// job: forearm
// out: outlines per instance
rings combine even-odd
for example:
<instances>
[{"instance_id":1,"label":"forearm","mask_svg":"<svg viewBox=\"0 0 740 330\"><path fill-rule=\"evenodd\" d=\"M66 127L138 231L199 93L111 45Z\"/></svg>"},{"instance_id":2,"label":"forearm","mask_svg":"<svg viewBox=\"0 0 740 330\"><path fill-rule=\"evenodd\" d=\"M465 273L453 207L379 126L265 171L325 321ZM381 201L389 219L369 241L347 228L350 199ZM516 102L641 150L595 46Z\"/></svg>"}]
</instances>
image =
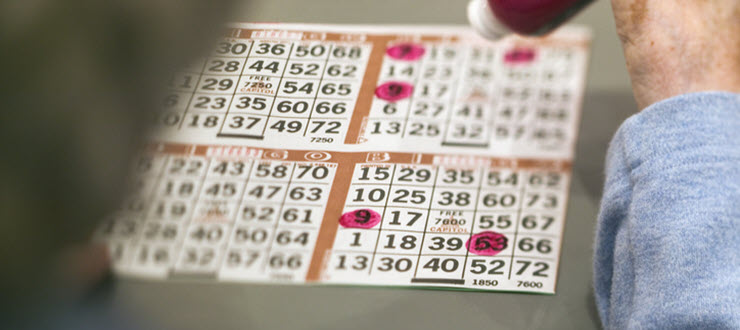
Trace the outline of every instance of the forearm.
<instances>
[{"instance_id":1,"label":"forearm","mask_svg":"<svg viewBox=\"0 0 740 330\"><path fill-rule=\"evenodd\" d=\"M609 151L606 182L597 232L594 270L597 301L602 320L607 328L643 327L647 328L686 327L711 328L740 327L740 168L740 94L711 92L682 95L653 105L627 120L616 134Z\"/></svg>"}]
</instances>

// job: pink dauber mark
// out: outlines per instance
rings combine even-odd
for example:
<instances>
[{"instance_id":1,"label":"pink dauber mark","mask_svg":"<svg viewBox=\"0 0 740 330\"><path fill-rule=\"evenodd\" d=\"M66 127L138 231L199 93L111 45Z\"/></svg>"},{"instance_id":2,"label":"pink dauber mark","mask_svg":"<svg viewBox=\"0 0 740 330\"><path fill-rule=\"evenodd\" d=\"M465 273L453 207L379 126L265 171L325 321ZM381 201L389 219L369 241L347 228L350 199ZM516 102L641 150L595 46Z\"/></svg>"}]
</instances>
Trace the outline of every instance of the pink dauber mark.
<instances>
[{"instance_id":1,"label":"pink dauber mark","mask_svg":"<svg viewBox=\"0 0 740 330\"><path fill-rule=\"evenodd\" d=\"M393 81L382 84L375 89L375 95L379 98L391 102L395 102L407 98L411 96L413 91L413 85L403 82Z\"/></svg>"},{"instance_id":2,"label":"pink dauber mark","mask_svg":"<svg viewBox=\"0 0 740 330\"><path fill-rule=\"evenodd\" d=\"M378 213L370 209L359 209L345 213L341 216L339 221L340 225L346 228L359 228L368 229L373 227L380 223L381 219L381 215Z\"/></svg>"},{"instance_id":3,"label":"pink dauber mark","mask_svg":"<svg viewBox=\"0 0 740 330\"><path fill-rule=\"evenodd\" d=\"M491 231L486 231L472 235L465 245L469 252L477 255L486 256L494 256L506 248L508 244L508 239L502 234Z\"/></svg>"},{"instance_id":4,"label":"pink dauber mark","mask_svg":"<svg viewBox=\"0 0 740 330\"><path fill-rule=\"evenodd\" d=\"M389 47L386 52L388 56L394 59L406 61L414 61L419 59L425 54L425 50L422 46L414 44L408 43L402 43Z\"/></svg>"},{"instance_id":5,"label":"pink dauber mark","mask_svg":"<svg viewBox=\"0 0 740 330\"><path fill-rule=\"evenodd\" d=\"M525 64L534 61L536 53L534 49L528 48L515 48L505 53L504 58L504 62L511 64Z\"/></svg>"}]
</instances>

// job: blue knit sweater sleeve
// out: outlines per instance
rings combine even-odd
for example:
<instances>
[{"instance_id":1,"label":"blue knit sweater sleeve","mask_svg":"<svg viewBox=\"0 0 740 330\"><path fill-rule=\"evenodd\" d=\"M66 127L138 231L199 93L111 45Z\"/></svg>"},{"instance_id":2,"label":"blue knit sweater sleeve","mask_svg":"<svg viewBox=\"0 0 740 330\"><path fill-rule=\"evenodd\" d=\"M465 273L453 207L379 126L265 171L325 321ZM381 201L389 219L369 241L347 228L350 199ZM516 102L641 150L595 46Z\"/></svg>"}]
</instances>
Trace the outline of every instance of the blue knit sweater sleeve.
<instances>
[{"instance_id":1,"label":"blue knit sweater sleeve","mask_svg":"<svg viewBox=\"0 0 740 330\"><path fill-rule=\"evenodd\" d=\"M721 92L703 92L683 95L656 103L625 121L612 140L607 157L605 186L597 227L594 262L594 282L597 305L603 325L608 329L740 329L740 94Z\"/></svg>"}]
</instances>

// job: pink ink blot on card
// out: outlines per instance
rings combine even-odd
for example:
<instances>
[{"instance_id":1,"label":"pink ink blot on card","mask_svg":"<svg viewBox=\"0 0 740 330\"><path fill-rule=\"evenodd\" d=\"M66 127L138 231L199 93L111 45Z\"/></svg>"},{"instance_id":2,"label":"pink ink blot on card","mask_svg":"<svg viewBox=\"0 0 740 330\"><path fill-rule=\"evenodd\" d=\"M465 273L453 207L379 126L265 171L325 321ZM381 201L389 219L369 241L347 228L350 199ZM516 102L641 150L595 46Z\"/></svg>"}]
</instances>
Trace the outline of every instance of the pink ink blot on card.
<instances>
[{"instance_id":1,"label":"pink ink blot on card","mask_svg":"<svg viewBox=\"0 0 740 330\"><path fill-rule=\"evenodd\" d=\"M515 48L505 53L504 58L504 62L510 64L525 64L534 61L536 53L534 49L528 48Z\"/></svg>"},{"instance_id":2,"label":"pink ink blot on card","mask_svg":"<svg viewBox=\"0 0 740 330\"><path fill-rule=\"evenodd\" d=\"M379 98L391 102L395 102L407 98L411 96L413 91L413 85L403 82L387 82L377 87L375 91L375 95Z\"/></svg>"},{"instance_id":3,"label":"pink ink blot on card","mask_svg":"<svg viewBox=\"0 0 740 330\"><path fill-rule=\"evenodd\" d=\"M340 225L346 228L359 228L368 229L373 227L380 223L381 219L381 215L378 213L370 209L359 209L345 213L341 216L339 221Z\"/></svg>"},{"instance_id":4,"label":"pink ink blot on card","mask_svg":"<svg viewBox=\"0 0 740 330\"><path fill-rule=\"evenodd\" d=\"M414 61L419 59L425 54L425 50L422 46L414 44L408 43L402 43L389 47L386 52L388 56L392 58L397 60L410 61Z\"/></svg>"},{"instance_id":5,"label":"pink ink blot on card","mask_svg":"<svg viewBox=\"0 0 740 330\"><path fill-rule=\"evenodd\" d=\"M506 248L508 244L508 239L502 234L491 231L486 231L472 235L465 245L469 252L477 255L486 256L494 256Z\"/></svg>"}]
</instances>

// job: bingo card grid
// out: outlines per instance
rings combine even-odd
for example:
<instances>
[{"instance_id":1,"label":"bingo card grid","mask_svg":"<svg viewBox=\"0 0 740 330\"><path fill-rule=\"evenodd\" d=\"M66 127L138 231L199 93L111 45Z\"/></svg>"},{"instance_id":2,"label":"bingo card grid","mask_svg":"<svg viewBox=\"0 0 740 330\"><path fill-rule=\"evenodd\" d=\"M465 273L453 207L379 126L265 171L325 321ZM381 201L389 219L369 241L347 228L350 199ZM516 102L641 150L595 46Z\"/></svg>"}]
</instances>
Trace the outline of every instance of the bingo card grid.
<instances>
[{"instance_id":1,"label":"bingo card grid","mask_svg":"<svg viewBox=\"0 0 740 330\"><path fill-rule=\"evenodd\" d=\"M376 145L380 143L393 144L389 137L408 140L407 145L417 145L425 151L457 147L490 151L491 147L509 152L528 152L535 155L544 151L565 155L575 142L575 135L563 128L573 128L577 125L580 95L576 95L585 69L577 64L586 60L583 52L546 46L523 45L505 41L495 45L468 44L464 43L390 41L379 79L379 89L396 89L395 93L376 93L361 141ZM403 52L393 52L397 48L406 48ZM406 97L400 98L393 96L400 93Z\"/></svg>"},{"instance_id":2,"label":"bingo card grid","mask_svg":"<svg viewBox=\"0 0 740 330\"><path fill-rule=\"evenodd\" d=\"M397 164L357 164L343 213L374 212L381 216L381 222L372 228L339 228L324 279L330 282L362 284L367 283L394 285L493 287L503 284L503 290L518 290L534 287L546 292L554 292L555 276L560 245L559 234L564 223L565 203L569 177L562 169L533 168L513 170L511 165L498 167L470 167ZM466 248L478 236L491 230L508 238L503 248L493 256L477 255Z\"/></svg>"},{"instance_id":3,"label":"bingo card grid","mask_svg":"<svg viewBox=\"0 0 740 330\"><path fill-rule=\"evenodd\" d=\"M155 152L141 158L135 165L140 183L128 207L100 227L95 239L109 243L119 273L153 278L214 279L226 281L379 285L460 287L468 289L553 292L567 196L569 162L488 159L489 164L461 165L469 161L463 156L447 156L448 162L433 154L330 153L318 161L297 161L295 156L288 159L286 151L252 149L248 152L234 155L211 153L224 147L160 145L158 149L169 149L168 153ZM359 211L375 212L383 219L373 227L360 229L341 225L332 219ZM494 255L480 255L470 247L476 236L491 234L506 239ZM352 175L345 188L334 181L338 172ZM332 237L333 245L318 247L317 237ZM346 201L340 204L328 203L330 190L342 190L331 199ZM300 152L303 159L315 159L316 152ZM318 275L308 275L311 268Z\"/></svg>"},{"instance_id":4,"label":"bingo card grid","mask_svg":"<svg viewBox=\"0 0 740 330\"><path fill-rule=\"evenodd\" d=\"M252 157L211 157L177 154L153 153L140 157L135 166L137 188L121 211L105 221L95 235L95 240L108 243L116 271L126 274L154 278L218 278L234 280L256 280L279 276L282 281L304 281L336 168L336 164L261 159Z\"/></svg>"},{"instance_id":5,"label":"bingo card grid","mask_svg":"<svg viewBox=\"0 0 740 330\"><path fill-rule=\"evenodd\" d=\"M165 111L158 123L171 133L176 132L183 136L209 138L219 137L243 139L272 140L285 136L290 137L302 136L319 143L343 143L362 81L371 46L366 43L351 43L306 41L298 42L249 40L228 38L220 42L214 54L174 75L169 82L170 93L162 100Z\"/></svg>"},{"instance_id":6,"label":"bingo card grid","mask_svg":"<svg viewBox=\"0 0 740 330\"><path fill-rule=\"evenodd\" d=\"M412 144L395 145L383 136L367 138L371 130L394 120L402 141L422 134L418 142L435 152L471 153L516 152L512 141L504 148L499 135L540 138L534 150L553 149L565 165L517 168L517 158L497 158L491 166L447 165L406 160L426 157L430 154L405 154L403 161L374 158L383 152L356 152L324 162L343 152L307 152L305 158L288 160L251 154L234 157L211 157L196 151L197 145L160 144L160 149L185 148L174 153L160 150L149 154L134 168L147 169L138 175L139 189L122 210L102 226L95 239L109 241L118 273L159 278L216 278L220 280L295 283L304 282L415 286L439 286L486 290L554 293L572 153L564 141L575 138L574 129L582 88L585 54L582 41L564 40L565 46L557 47L557 39L539 44L470 45L463 33L441 34L396 30L374 35L359 28L334 28L330 33L295 33L305 25L283 30L273 25L255 25L233 30L212 55L173 76L160 123L180 134L166 140L259 146L271 141L287 146L305 137L325 148L343 151L363 150L362 146L385 145L377 150L429 152ZM375 229L342 228L336 218L359 211L377 213L382 220ZM482 237L499 245L495 255L471 253L470 244L494 229L496 237ZM326 168L317 184L292 180L295 169ZM359 172L386 168L389 176L378 182L362 182ZM257 178L251 172L265 166L287 171L282 178ZM321 188L324 194L312 203L297 203L288 196L306 196L309 188ZM508 188L491 186L491 175L505 183L499 176L506 175L516 183ZM289 224L282 220L287 211L294 222L304 213L310 225ZM229 167L245 167L234 177L228 177ZM183 169L188 164L202 164L192 172ZM339 195L335 191L328 206L328 190L343 190ZM513 59L528 65L501 64ZM181 168L182 173L169 173L173 165ZM264 153L289 151L262 149ZM528 51L539 51L536 60ZM463 181L451 182L450 174ZM403 83L411 87L406 96ZM510 279L520 279L517 288ZM246 226L244 218L254 220Z\"/></svg>"}]
</instances>

